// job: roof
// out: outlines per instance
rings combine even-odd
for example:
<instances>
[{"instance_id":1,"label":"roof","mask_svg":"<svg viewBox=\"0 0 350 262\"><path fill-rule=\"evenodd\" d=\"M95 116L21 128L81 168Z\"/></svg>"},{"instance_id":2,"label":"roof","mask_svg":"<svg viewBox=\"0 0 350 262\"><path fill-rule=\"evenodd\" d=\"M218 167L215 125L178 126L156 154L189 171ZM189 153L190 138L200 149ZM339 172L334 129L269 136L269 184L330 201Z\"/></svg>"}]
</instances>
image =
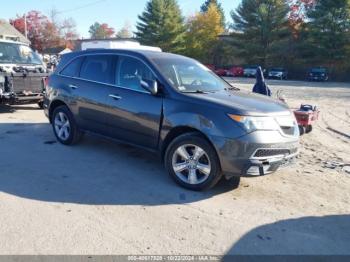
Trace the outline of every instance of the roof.
<instances>
[{"instance_id":1,"label":"roof","mask_svg":"<svg viewBox=\"0 0 350 262\"><path fill-rule=\"evenodd\" d=\"M143 50L131 49L130 50L124 49L89 49L89 50L73 52L62 55L61 60L56 70L60 70L70 61L75 58L79 56L91 54L118 54L131 55L148 60L152 60L158 58L184 58L184 56L168 53L156 51Z\"/></svg>"},{"instance_id":2,"label":"roof","mask_svg":"<svg viewBox=\"0 0 350 262\"><path fill-rule=\"evenodd\" d=\"M17 37L18 38L20 42L28 44L30 44L30 41L14 27L6 21L2 19L0 19L0 35L5 36L13 37ZM1 36L0 39L1 41Z\"/></svg>"},{"instance_id":3,"label":"roof","mask_svg":"<svg viewBox=\"0 0 350 262\"><path fill-rule=\"evenodd\" d=\"M89 42L102 41L106 42L107 41L118 41L116 42L123 41L129 41L138 42L138 40L134 38L105 38L101 39L80 39L76 41L83 42Z\"/></svg>"},{"instance_id":4,"label":"roof","mask_svg":"<svg viewBox=\"0 0 350 262\"><path fill-rule=\"evenodd\" d=\"M102 49L90 49L82 51L74 52L68 54L66 55L73 56L77 56L87 54L97 54L101 53L101 54L105 53L112 54L114 53L119 54L128 54L132 55L145 57L149 59L160 58L165 58L163 57L172 58L176 58L183 57L183 56L175 54L163 52L146 50L138 49L106 49L100 48Z\"/></svg>"}]
</instances>

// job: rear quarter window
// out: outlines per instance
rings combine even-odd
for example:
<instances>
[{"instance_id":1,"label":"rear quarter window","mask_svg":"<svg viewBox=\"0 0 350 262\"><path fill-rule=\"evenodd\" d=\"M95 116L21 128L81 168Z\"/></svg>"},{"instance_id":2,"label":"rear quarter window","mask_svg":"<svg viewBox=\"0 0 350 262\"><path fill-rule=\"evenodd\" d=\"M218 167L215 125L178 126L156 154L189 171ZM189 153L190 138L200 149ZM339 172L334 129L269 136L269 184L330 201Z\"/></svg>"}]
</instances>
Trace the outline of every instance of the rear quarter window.
<instances>
[{"instance_id":1,"label":"rear quarter window","mask_svg":"<svg viewBox=\"0 0 350 262\"><path fill-rule=\"evenodd\" d=\"M65 76L74 77L78 77L79 75L80 68L83 60L82 56L81 58L77 58L75 59L71 62L62 70L60 74Z\"/></svg>"}]
</instances>

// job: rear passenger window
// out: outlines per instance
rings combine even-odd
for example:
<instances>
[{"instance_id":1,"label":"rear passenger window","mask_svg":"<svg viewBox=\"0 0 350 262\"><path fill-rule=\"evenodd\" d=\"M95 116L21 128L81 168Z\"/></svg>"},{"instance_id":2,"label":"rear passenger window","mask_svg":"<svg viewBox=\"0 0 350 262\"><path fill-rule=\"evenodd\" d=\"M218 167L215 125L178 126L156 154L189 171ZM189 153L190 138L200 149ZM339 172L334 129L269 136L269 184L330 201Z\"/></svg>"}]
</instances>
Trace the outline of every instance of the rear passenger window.
<instances>
[{"instance_id":1,"label":"rear passenger window","mask_svg":"<svg viewBox=\"0 0 350 262\"><path fill-rule=\"evenodd\" d=\"M90 56L86 56L80 72L80 77L83 79L95 81L100 82L102 83L113 84L113 73L112 75L113 67L113 56L101 55L94 55Z\"/></svg>"},{"instance_id":2,"label":"rear passenger window","mask_svg":"<svg viewBox=\"0 0 350 262\"><path fill-rule=\"evenodd\" d=\"M74 60L67 66L61 71L61 75L72 77L78 77L79 75L80 68L83 58L78 58Z\"/></svg>"}]
</instances>

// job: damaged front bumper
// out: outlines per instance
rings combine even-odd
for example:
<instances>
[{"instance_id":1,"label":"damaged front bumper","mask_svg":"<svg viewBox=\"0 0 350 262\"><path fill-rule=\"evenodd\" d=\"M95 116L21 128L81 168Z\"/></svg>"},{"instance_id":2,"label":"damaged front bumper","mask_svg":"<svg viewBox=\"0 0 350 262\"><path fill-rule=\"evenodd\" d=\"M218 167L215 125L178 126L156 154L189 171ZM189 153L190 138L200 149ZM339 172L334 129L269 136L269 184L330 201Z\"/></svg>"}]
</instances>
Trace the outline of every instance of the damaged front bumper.
<instances>
[{"instance_id":1,"label":"damaged front bumper","mask_svg":"<svg viewBox=\"0 0 350 262\"><path fill-rule=\"evenodd\" d=\"M0 73L0 103L13 105L14 104L21 104L42 103L44 96L44 82L48 74L44 73Z\"/></svg>"},{"instance_id":2,"label":"damaged front bumper","mask_svg":"<svg viewBox=\"0 0 350 262\"><path fill-rule=\"evenodd\" d=\"M270 174L278 170L278 169L292 165L299 153L299 136L286 136L282 135L277 131L258 131L236 139L219 137L211 137L219 157L223 174L228 178L236 176L240 177L259 176Z\"/></svg>"}]
</instances>

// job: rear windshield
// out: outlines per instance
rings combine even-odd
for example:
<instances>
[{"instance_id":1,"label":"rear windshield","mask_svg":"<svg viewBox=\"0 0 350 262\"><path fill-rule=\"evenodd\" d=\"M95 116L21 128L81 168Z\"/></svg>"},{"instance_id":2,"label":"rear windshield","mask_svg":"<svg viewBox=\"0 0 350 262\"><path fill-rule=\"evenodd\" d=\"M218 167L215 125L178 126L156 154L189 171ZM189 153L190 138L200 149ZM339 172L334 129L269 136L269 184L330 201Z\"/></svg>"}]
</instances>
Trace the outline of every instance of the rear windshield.
<instances>
[{"instance_id":1,"label":"rear windshield","mask_svg":"<svg viewBox=\"0 0 350 262\"><path fill-rule=\"evenodd\" d=\"M219 77L215 75L212 71L205 66L196 61L195 60L183 57L175 58L153 58L153 62L155 63L159 70L172 86L172 87L181 92L189 92L202 91L207 92L216 91L220 91L232 87Z\"/></svg>"}]
</instances>

